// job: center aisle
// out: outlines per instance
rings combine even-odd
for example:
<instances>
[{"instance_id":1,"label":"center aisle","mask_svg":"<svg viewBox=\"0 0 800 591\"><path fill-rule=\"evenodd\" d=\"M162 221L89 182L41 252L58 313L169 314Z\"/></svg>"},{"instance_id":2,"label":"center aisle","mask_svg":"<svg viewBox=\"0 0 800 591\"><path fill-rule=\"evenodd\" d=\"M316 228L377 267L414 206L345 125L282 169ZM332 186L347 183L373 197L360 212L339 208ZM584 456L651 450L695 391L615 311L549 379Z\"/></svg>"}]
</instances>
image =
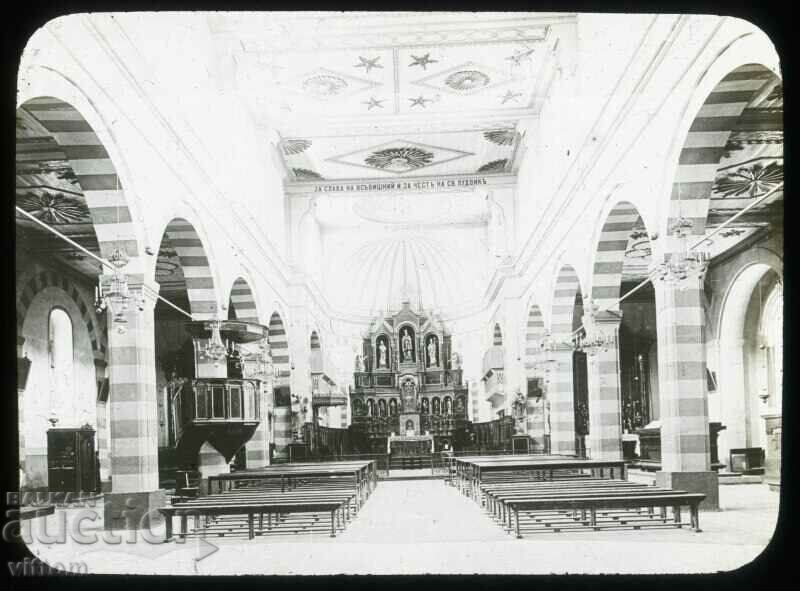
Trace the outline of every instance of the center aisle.
<instances>
[{"instance_id":1,"label":"center aisle","mask_svg":"<svg viewBox=\"0 0 800 591\"><path fill-rule=\"evenodd\" d=\"M342 541L378 543L450 542L508 540L508 536L482 512L474 502L458 493L456 489L445 485L442 480L407 480L403 481L381 481L355 521L339 537Z\"/></svg>"}]
</instances>

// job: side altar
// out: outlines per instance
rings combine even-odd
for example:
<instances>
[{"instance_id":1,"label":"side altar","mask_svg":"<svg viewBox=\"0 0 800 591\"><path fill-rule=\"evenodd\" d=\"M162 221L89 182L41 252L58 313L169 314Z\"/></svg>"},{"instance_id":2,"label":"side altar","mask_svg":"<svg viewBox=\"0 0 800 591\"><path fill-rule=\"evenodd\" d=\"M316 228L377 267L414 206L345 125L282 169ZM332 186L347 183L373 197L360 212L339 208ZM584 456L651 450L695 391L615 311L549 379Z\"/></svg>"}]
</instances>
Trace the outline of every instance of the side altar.
<instances>
[{"instance_id":1,"label":"side altar","mask_svg":"<svg viewBox=\"0 0 800 591\"><path fill-rule=\"evenodd\" d=\"M356 357L355 385L350 392L352 415L351 430L362 451L409 455L409 450L439 451L446 442L456 449L466 447L472 423L467 420L467 387L463 382L460 357L452 348L451 336L439 318L422 310L413 311L409 301L404 301L399 311L375 319L364 336L362 354Z\"/></svg>"}]
</instances>

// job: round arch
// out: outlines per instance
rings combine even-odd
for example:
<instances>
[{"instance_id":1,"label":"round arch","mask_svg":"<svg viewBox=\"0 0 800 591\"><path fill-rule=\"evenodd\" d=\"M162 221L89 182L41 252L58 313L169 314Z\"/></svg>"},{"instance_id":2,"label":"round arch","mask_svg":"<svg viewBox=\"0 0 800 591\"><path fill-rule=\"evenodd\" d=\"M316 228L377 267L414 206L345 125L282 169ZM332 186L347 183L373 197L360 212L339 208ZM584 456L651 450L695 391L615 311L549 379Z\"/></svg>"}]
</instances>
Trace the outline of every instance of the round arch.
<instances>
[{"instance_id":1,"label":"round arch","mask_svg":"<svg viewBox=\"0 0 800 591\"><path fill-rule=\"evenodd\" d=\"M229 303L229 314L233 314L235 319L248 322L260 323L260 319L254 294L249 282L240 275L233 283L230 290Z\"/></svg>"},{"instance_id":2,"label":"round arch","mask_svg":"<svg viewBox=\"0 0 800 591\"><path fill-rule=\"evenodd\" d=\"M46 174L53 161L63 161L68 167L59 178L70 183L75 190L49 191L32 187L18 198L19 206L40 218L42 210L61 212L60 221L80 222L84 215L92 224L97 240L100 256L108 259L116 248L121 248L129 258L126 271L132 284L141 283L144 278L144 265L141 255L139 225L134 222L125 190L106 146L84 115L69 102L52 96L40 96L27 99L17 109L18 132L17 137L17 153L30 153L33 159L26 159L27 166L41 164ZM50 150L37 150L37 143L52 141Z\"/></svg>"},{"instance_id":3,"label":"round arch","mask_svg":"<svg viewBox=\"0 0 800 591\"><path fill-rule=\"evenodd\" d=\"M591 297L593 302L601 310L618 309L624 268L626 263L626 257L632 245L645 243L643 252L649 257L650 246L647 229L637 208L628 201L620 201L611 208L601 228L594 254L592 270ZM648 269L642 272L647 275Z\"/></svg>"},{"instance_id":4,"label":"round arch","mask_svg":"<svg viewBox=\"0 0 800 591\"><path fill-rule=\"evenodd\" d=\"M175 252L182 270L191 314L195 320L210 320L216 318L218 313L218 301L214 278L207 250L194 224L181 217L175 217L167 224L162 235L161 244L167 239L170 245Z\"/></svg>"},{"instance_id":5,"label":"round arch","mask_svg":"<svg viewBox=\"0 0 800 591\"><path fill-rule=\"evenodd\" d=\"M527 319L525 337L525 361L524 366L527 372L533 369L536 356L539 351L539 341L545 336L545 323L540 309L537 304L532 303L529 308Z\"/></svg>"},{"instance_id":6,"label":"round arch","mask_svg":"<svg viewBox=\"0 0 800 591\"><path fill-rule=\"evenodd\" d=\"M268 342L272 355L272 360L274 367L274 374L276 379L288 379L291 373L288 338L284 322L279 312L275 311L271 315L268 327Z\"/></svg>"},{"instance_id":7,"label":"round arch","mask_svg":"<svg viewBox=\"0 0 800 591\"><path fill-rule=\"evenodd\" d=\"M690 234L696 236L705 235L709 203L720 163L725 155L729 139L746 107L757 99L762 98L781 81L774 72L765 66L757 63L745 63L729 71L715 84L691 119L677 159L677 165L673 177L669 200L670 204L665 231L680 217L691 222Z\"/></svg>"},{"instance_id":8,"label":"round arch","mask_svg":"<svg viewBox=\"0 0 800 591\"><path fill-rule=\"evenodd\" d=\"M762 262L754 262L743 266L729 284L721 308L719 324L719 346L718 389L720 393L719 406L720 419L727 429L720 434L720 461L728 460L728 451L733 448L756 447L766 447L766 439L760 415L763 410L761 401L754 395L760 393L756 383L765 382L762 370L764 353L759 335L764 307L768 297L781 281L779 270L770 265ZM766 281L773 284L755 308L753 299Z\"/></svg>"}]
</instances>

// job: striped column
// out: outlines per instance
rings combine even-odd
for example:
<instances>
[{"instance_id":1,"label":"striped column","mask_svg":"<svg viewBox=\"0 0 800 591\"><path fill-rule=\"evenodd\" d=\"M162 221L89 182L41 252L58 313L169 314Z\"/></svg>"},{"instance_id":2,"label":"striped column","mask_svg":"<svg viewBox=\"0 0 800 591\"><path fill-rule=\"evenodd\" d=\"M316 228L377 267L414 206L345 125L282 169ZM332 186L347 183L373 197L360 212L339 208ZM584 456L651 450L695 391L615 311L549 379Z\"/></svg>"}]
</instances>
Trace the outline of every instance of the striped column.
<instances>
[{"instance_id":1,"label":"striped column","mask_svg":"<svg viewBox=\"0 0 800 591\"><path fill-rule=\"evenodd\" d=\"M25 432L24 395L24 390L19 383L17 388L18 400L18 443L19 455L18 459L19 475L19 485L21 491L26 484L25 467L26 449L24 432ZM17 358L23 358L25 337L17 332Z\"/></svg>"},{"instance_id":2,"label":"striped column","mask_svg":"<svg viewBox=\"0 0 800 591\"><path fill-rule=\"evenodd\" d=\"M589 387L589 405L591 458L601 460L613 460L622 459L622 445L621 441L622 431L620 373L618 343L618 333L621 317L617 312L601 311L596 314L594 319L595 329L601 334L611 336L613 343L607 350L600 350L591 360Z\"/></svg>"},{"instance_id":3,"label":"striped column","mask_svg":"<svg viewBox=\"0 0 800 591\"><path fill-rule=\"evenodd\" d=\"M268 440L268 433L269 429L268 418L268 397L267 393L268 383L262 380L258 394L259 400L259 407L261 415L259 425L250 440L245 443L245 464L246 468L257 468L264 467L269 465Z\"/></svg>"},{"instance_id":4,"label":"striped column","mask_svg":"<svg viewBox=\"0 0 800 591\"><path fill-rule=\"evenodd\" d=\"M202 444L198 454L198 470L200 473L200 477L203 483L200 487L202 491L206 491L208 487L204 485L209 476L214 476L220 474L230 473L230 466L223 455L209 442L207 441Z\"/></svg>"},{"instance_id":5,"label":"striped column","mask_svg":"<svg viewBox=\"0 0 800 591\"><path fill-rule=\"evenodd\" d=\"M101 402L98 400L96 407L96 440L99 463L99 467L101 483L97 484L102 488L108 488L111 473L110 464L110 445L107 402ZM96 376L96 382L100 388L106 376L107 370L107 365L106 360L96 357L94 361ZM106 487L102 487L102 483L106 483Z\"/></svg>"},{"instance_id":6,"label":"striped column","mask_svg":"<svg viewBox=\"0 0 800 591\"><path fill-rule=\"evenodd\" d=\"M575 417L573 383L573 348L566 345L560 345L548 355L548 361L552 361L552 368L549 374L549 382L547 386L547 395L550 405L551 453L565 455L575 455Z\"/></svg>"},{"instance_id":7,"label":"striped column","mask_svg":"<svg viewBox=\"0 0 800 591\"><path fill-rule=\"evenodd\" d=\"M128 321L127 330L121 334L113 323L113 314L107 314L109 325L108 329L110 393L109 404L110 418L112 493L129 493L151 491L159 489L158 454L158 433L154 338L154 299L146 295L144 311L137 311L135 307L127 315Z\"/></svg>"},{"instance_id":8,"label":"striped column","mask_svg":"<svg viewBox=\"0 0 800 591\"><path fill-rule=\"evenodd\" d=\"M284 323L280 315L276 312L271 315L269 327L269 344L272 351L275 377L274 382L275 387L290 388L290 382L291 374L288 341ZM274 427L273 432L276 456L282 458L288 458L288 446L292 441L292 425L291 404L273 407Z\"/></svg>"},{"instance_id":9,"label":"striped column","mask_svg":"<svg viewBox=\"0 0 800 591\"><path fill-rule=\"evenodd\" d=\"M658 339L658 358L661 434L662 471L698 472L710 470L710 461L706 367L704 296L702 279L687 279L686 283L691 285L676 286L660 281L655 281Z\"/></svg>"},{"instance_id":10,"label":"striped column","mask_svg":"<svg viewBox=\"0 0 800 591\"><path fill-rule=\"evenodd\" d=\"M575 418L573 372L573 348L567 344L571 342L573 328L576 296L580 291L580 284L575 270L567 264L560 270L555 286L551 320L551 336L556 345L556 350L552 352L551 358L555 361L550 376L550 383L548 387L548 396L550 400L551 424L551 449L553 453L575 455Z\"/></svg>"}]
</instances>

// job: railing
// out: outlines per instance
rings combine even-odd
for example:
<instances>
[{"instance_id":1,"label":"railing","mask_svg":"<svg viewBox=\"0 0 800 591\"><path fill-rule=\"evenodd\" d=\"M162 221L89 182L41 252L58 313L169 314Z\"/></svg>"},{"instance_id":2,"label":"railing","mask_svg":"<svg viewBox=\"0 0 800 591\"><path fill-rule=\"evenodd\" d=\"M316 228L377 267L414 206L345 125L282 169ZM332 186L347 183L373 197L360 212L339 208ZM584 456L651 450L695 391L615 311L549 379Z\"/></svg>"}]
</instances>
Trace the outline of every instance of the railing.
<instances>
[{"instance_id":1,"label":"railing","mask_svg":"<svg viewBox=\"0 0 800 591\"><path fill-rule=\"evenodd\" d=\"M176 439L179 439L188 425L239 422L260 422L259 396L260 381L255 379L213 378L199 378L184 381L174 394L172 399L176 429Z\"/></svg>"}]
</instances>

